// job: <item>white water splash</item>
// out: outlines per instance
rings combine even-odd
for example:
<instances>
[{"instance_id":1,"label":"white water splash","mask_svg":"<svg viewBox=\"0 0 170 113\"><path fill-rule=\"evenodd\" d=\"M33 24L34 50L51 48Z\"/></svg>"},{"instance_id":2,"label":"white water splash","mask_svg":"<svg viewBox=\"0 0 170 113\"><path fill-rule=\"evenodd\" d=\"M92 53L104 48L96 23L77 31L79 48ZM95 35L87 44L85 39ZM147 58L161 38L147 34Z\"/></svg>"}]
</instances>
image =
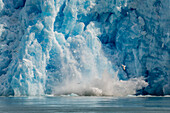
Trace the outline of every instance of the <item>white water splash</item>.
<instances>
[{"instance_id":1,"label":"white water splash","mask_svg":"<svg viewBox=\"0 0 170 113\"><path fill-rule=\"evenodd\" d=\"M71 81L67 80L63 82L64 83L60 85L62 86L57 86L57 87L54 92L55 95L62 95L73 94L73 93L78 95L81 96L124 96L131 95L136 93L136 90L142 89L142 88L147 86L148 84L149 83L145 82L143 77L137 78L133 78L126 81L121 80L120 81L116 75L113 79L112 76L113 75L111 75L105 71L103 74L102 78L91 78L93 79L88 78L84 78L82 82L79 81L81 80L73 80Z\"/></svg>"}]
</instances>

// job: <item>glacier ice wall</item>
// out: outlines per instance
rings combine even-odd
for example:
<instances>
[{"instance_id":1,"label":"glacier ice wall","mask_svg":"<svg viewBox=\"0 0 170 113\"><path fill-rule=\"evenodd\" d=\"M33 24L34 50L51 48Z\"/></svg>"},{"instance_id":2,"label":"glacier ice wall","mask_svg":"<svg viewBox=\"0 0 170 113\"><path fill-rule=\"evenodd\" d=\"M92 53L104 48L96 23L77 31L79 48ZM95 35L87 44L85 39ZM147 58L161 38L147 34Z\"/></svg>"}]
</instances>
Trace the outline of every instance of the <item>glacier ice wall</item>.
<instances>
[{"instance_id":1,"label":"glacier ice wall","mask_svg":"<svg viewBox=\"0 0 170 113\"><path fill-rule=\"evenodd\" d=\"M137 90L137 94L148 94L159 95L170 94L170 71L169 67L170 61L170 40L169 36L170 30L170 14L169 0L147 0L143 1L139 0L32 0L0 0L0 95L14 95L18 96L23 95L41 95L50 94L57 91L62 91L55 88L61 87L62 82L66 80L68 85L63 89L68 89L72 86L83 84L82 86L87 85L82 81L88 81L103 78L105 71L111 75L110 79L115 78L108 83L109 86L117 84L121 85L120 89L114 89L111 93L120 91L122 93L121 89L129 90L122 82L122 80L129 83L129 88L134 84L136 84L132 91ZM132 79L144 77L146 82L149 84L145 89L146 84L143 79L135 80L135 83ZM106 89L99 85L98 85L100 89ZM104 80L99 80L94 86L100 82ZM76 83L69 82L67 81L76 81ZM128 80L133 81L132 83L127 82ZM140 88L136 87L140 84ZM80 90L82 87L78 87Z\"/></svg>"}]
</instances>

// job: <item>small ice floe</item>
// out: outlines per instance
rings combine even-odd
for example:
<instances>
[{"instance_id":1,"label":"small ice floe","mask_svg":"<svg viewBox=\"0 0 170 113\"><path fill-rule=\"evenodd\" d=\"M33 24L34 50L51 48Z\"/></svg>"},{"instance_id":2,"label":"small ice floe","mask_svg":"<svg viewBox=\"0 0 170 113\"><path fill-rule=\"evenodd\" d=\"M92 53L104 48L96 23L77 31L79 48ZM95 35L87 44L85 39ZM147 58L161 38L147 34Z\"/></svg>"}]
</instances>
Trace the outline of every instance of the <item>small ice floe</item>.
<instances>
[{"instance_id":1,"label":"small ice floe","mask_svg":"<svg viewBox=\"0 0 170 113\"><path fill-rule=\"evenodd\" d=\"M49 97L54 97L56 95L52 94L47 94L44 96Z\"/></svg>"},{"instance_id":2,"label":"small ice floe","mask_svg":"<svg viewBox=\"0 0 170 113\"><path fill-rule=\"evenodd\" d=\"M72 92L69 96L75 97L78 96L77 94L73 93Z\"/></svg>"},{"instance_id":3,"label":"small ice floe","mask_svg":"<svg viewBox=\"0 0 170 113\"><path fill-rule=\"evenodd\" d=\"M68 97L75 97L80 96L74 93L70 93L72 94L62 95L59 96Z\"/></svg>"}]
</instances>

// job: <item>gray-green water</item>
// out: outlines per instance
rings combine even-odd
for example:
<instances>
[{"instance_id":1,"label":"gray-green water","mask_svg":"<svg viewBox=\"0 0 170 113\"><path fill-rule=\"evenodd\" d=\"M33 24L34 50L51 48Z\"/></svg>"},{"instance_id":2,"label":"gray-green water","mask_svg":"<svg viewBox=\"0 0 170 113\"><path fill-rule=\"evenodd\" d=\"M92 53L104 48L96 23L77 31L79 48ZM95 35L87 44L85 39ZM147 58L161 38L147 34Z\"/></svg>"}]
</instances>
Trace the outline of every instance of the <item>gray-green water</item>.
<instances>
[{"instance_id":1,"label":"gray-green water","mask_svg":"<svg viewBox=\"0 0 170 113\"><path fill-rule=\"evenodd\" d=\"M170 97L125 97L121 98L121 97L117 98L113 97L0 97L0 113L65 113L69 112L84 113L113 113L111 112L120 113L170 113Z\"/></svg>"}]
</instances>

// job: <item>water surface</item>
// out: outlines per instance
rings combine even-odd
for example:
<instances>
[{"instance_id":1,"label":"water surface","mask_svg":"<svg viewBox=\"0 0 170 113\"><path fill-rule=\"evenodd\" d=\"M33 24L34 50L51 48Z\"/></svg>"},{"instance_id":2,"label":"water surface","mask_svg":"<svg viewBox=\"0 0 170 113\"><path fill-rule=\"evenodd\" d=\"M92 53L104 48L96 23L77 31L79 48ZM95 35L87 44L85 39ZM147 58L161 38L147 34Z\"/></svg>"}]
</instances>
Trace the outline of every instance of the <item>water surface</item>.
<instances>
[{"instance_id":1,"label":"water surface","mask_svg":"<svg viewBox=\"0 0 170 113\"><path fill-rule=\"evenodd\" d=\"M170 97L117 97L119 98L113 97L0 97L0 113L65 113L70 112L75 113L109 113L113 112L118 113L170 113Z\"/></svg>"}]
</instances>

